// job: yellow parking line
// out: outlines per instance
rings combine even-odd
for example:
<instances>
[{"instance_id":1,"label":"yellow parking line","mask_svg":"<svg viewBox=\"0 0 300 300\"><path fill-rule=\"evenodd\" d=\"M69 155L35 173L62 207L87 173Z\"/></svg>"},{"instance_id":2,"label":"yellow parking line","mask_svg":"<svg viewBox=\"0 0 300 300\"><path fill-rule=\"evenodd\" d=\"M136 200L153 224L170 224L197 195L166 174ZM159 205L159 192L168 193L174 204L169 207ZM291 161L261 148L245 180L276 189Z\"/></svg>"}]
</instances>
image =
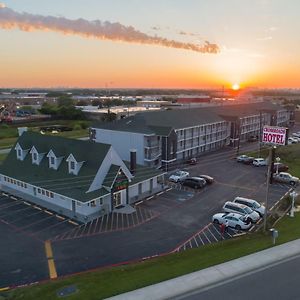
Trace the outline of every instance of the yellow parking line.
<instances>
[{"instance_id":1,"label":"yellow parking line","mask_svg":"<svg viewBox=\"0 0 300 300\"><path fill-rule=\"evenodd\" d=\"M50 215L53 215L53 213L49 211L45 210L44 211L44 212Z\"/></svg>"},{"instance_id":2,"label":"yellow parking line","mask_svg":"<svg viewBox=\"0 0 300 300\"><path fill-rule=\"evenodd\" d=\"M53 254L52 250L51 243L48 239L45 243L45 245L46 255L48 259L51 258L53 258Z\"/></svg>"},{"instance_id":3,"label":"yellow parking line","mask_svg":"<svg viewBox=\"0 0 300 300\"><path fill-rule=\"evenodd\" d=\"M4 288L0 288L0 292L6 291L10 289L9 287L2 287Z\"/></svg>"},{"instance_id":4,"label":"yellow parking line","mask_svg":"<svg viewBox=\"0 0 300 300\"><path fill-rule=\"evenodd\" d=\"M67 221L71 224L78 226L79 224L71 220Z\"/></svg>"},{"instance_id":5,"label":"yellow parking line","mask_svg":"<svg viewBox=\"0 0 300 300\"><path fill-rule=\"evenodd\" d=\"M45 246L46 256L48 260L48 264L49 274L50 278L53 279L57 278L57 274L54 260L53 255L53 253L51 243L48 239L45 243Z\"/></svg>"},{"instance_id":6,"label":"yellow parking line","mask_svg":"<svg viewBox=\"0 0 300 300\"><path fill-rule=\"evenodd\" d=\"M57 274L55 265L54 260L55 259L48 259L49 274L51 279L53 279L57 278Z\"/></svg>"},{"instance_id":7,"label":"yellow parking line","mask_svg":"<svg viewBox=\"0 0 300 300\"><path fill-rule=\"evenodd\" d=\"M61 220L65 220L65 218L59 215L56 215L57 218Z\"/></svg>"}]
</instances>

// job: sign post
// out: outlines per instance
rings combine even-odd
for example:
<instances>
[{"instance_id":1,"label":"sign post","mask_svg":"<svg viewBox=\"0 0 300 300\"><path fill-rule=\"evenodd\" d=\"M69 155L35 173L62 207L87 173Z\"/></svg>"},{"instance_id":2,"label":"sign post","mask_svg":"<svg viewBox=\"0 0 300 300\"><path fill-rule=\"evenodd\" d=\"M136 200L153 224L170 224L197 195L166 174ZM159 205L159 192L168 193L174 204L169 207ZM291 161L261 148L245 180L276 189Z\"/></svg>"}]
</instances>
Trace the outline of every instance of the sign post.
<instances>
[{"instance_id":1,"label":"sign post","mask_svg":"<svg viewBox=\"0 0 300 300\"><path fill-rule=\"evenodd\" d=\"M287 141L287 128L270 126L266 124L263 128L262 136L262 140L261 142L272 146L270 149L269 153L268 166L267 178L266 187L266 204L265 202L266 211L264 217L264 231L266 231L267 227L268 206L269 190L269 186L271 181L272 183L273 175L273 168L274 164L275 154L276 145L286 145Z\"/></svg>"}]
</instances>

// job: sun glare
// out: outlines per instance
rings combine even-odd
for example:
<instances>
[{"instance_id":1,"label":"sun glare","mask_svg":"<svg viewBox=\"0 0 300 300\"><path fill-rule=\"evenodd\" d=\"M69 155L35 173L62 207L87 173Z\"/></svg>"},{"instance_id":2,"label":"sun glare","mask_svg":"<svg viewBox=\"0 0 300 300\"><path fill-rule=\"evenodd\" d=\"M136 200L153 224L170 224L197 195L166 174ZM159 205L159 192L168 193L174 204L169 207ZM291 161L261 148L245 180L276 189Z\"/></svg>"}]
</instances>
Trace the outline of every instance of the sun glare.
<instances>
[{"instance_id":1,"label":"sun glare","mask_svg":"<svg viewBox=\"0 0 300 300\"><path fill-rule=\"evenodd\" d=\"M232 85L232 89L236 91L240 89L240 88L239 84L236 83Z\"/></svg>"}]
</instances>

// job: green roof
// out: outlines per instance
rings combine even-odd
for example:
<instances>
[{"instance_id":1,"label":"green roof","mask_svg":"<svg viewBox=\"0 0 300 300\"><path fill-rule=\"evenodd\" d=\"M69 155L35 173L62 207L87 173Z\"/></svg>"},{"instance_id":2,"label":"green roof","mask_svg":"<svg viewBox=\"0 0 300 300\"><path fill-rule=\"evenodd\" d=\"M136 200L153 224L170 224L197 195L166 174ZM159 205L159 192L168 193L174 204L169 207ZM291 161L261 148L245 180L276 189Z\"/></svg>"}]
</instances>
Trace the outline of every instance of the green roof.
<instances>
[{"instance_id":1,"label":"green roof","mask_svg":"<svg viewBox=\"0 0 300 300\"><path fill-rule=\"evenodd\" d=\"M14 146L0 168L0 173L13 178L60 194L81 201L88 201L108 193L104 188L100 189L94 192L86 193L91 184L111 145L71 139L53 136L44 136L38 133L30 132L24 132L17 142L23 150L30 149L33 145L41 153L46 153L39 166L32 164L31 156L29 152L23 161L17 159ZM77 176L68 173L68 164L65 160L71 153L78 162L84 162ZM63 159L57 171L49 168L47 154L51 149L59 157L63 156Z\"/></svg>"},{"instance_id":2,"label":"green roof","mask_svg":"<svg viewBox=\"0 0 300 300\"><path fill-rule=\"evenodd\" d=\"M53 136L45 136L38 133L30 132L24 132L15 144L19 143L23 150L31 149L34 146L45 155L39 165L32 164L31 156L29 152L23 161L17 159L16 152L13 147L6 159L0 167L0 173L23 182L39 187L82 202L87 202L110 193L107 189L103 188L87 193L87 192L111 145L71 139ZM134 179L129 183L132 185L163 173L158 170L138 165ZM72 153L78 162L84 162L77 176L68 173L68 164L65 160ZM104 187L111 187L121 166L111 165L103 183ZM51 150L60 157L64 157L57 171L49 168L47 154ZM129 167L129 162L125 162L126 166Z\"/></svg>"}]
</instances>

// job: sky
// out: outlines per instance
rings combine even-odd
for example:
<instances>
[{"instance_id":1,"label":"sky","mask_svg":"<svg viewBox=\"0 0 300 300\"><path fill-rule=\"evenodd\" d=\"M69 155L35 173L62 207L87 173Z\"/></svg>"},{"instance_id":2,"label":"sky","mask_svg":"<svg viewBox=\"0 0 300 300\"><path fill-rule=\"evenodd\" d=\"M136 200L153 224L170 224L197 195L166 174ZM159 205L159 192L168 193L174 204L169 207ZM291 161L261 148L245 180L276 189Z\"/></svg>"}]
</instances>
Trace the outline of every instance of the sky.
<instances>
[{"instance_id":1,"label":"sky","mask_svg":"<svg viewBox=\"0 0 300 300\"><path fill-rule=\"evenodd\" d=\"M300 20L299 16L300 1L294 0L119 0L0 0L0 87L51 87L120 88L212 88L229 87L236 83L243 87L278 88L283 87L300 88Z\"/></svg>"}]
</instances>

